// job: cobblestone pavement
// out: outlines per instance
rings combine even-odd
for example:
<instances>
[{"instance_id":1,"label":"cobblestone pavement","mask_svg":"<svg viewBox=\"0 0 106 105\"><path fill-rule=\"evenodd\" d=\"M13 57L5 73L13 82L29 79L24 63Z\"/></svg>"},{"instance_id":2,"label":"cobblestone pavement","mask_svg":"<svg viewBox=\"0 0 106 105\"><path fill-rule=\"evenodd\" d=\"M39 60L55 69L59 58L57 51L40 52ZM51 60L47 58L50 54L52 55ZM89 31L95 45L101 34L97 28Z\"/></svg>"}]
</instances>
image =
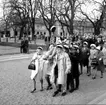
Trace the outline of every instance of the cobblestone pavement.
<instances>
[{"instance_id":1,"label":"cobblestone pavement","mask_svg":"<svg viewBox=\"0 0 106 105\"><path fill-rule=\"evenodd\" d=\"M102 79L100 79L100 75L98 71L98 76L96 80L92 80L91 77L87 77L86 74L81 75L80 80L80 85L79 90L78 90L73 93L67 94L66 96L62 97L63 96L58 96L53 98L52 95L54 90L46 91L45 89L42 93L40 90L40 86L39 79L37 79L37 91L33 94L30 93L30 92L33 88L33 83L30 79L30 70L27 69L28 65L30 61L30 59L25 59L21 60L17 60L4 62L0 62L0 105L26 105L43 104L86 104L93 100L97 97L101 95L105 92L106 92L106 83L105 85L106 77L106 73L104 74L104 78ZM44 81L44 86L46 89L46 81Z\"/></svg>"}]
</instances>

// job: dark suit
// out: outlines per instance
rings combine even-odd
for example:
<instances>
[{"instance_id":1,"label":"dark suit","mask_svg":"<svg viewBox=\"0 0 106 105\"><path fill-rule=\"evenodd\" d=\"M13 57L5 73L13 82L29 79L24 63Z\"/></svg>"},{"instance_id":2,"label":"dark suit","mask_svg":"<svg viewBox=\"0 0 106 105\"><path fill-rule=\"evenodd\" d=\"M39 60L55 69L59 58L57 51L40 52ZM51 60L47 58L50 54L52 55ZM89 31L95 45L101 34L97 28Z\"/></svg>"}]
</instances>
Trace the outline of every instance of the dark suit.
<instances>
[{"instance_id":1,"label":"dark suit","mask_svg":"<svg viewBox=\"0 0 106 105\"><path fill-rule=\"evenodd\" d=\"M72 52L70 56L72 66L71 69L71 79L72 77L71 84L72 88L76 88L80 87L79 86L79 75L80 77L79 72L79 66L78 68L79 61L78 63L79 59L78 61L79 56L77 52ZM75 79L76 85L76 87L75 86L73 79Z\"/></svg>"},{"instance_id":2,"label":"dark suit","mask_svg":"<svg viewBox=\"0 0 106 105\"><path fill-rule=\"evenodd\" d=\"M24 40L21 40L20 52L23 53L24 51Z\"/></svg>"},{"instance_id":3,"label":"dark suit","mask_svg":"<svg viewBox=\"0 0 106 105\"><path fill-rule=\"evenodd\" d=\"M25 40L24 44L25 43L24 47L24 51L26 52L23 53L28 53L29 44L28 40Z\"/></svg>"}]
</instances>

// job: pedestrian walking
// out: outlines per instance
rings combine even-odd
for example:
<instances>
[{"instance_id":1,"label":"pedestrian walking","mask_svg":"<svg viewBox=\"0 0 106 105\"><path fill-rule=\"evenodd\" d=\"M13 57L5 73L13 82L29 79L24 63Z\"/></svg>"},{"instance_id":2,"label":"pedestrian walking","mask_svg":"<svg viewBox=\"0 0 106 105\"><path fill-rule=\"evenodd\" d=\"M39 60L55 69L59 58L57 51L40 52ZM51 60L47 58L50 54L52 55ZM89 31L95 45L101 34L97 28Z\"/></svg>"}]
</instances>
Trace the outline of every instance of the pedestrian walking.
<instances>
[{"instance_id":1,"label":"pedestrian walking","mask_svg":"<svg viewBox=\"0 0 106 105\"><path fill-rule=\"evenodd\" d=\"M94 69L96 65L97 67L97 58L96 60L97 52L96 45L95 44L91 44L90 47L91 49L90 50L89 63L89 71L88 76L92 75L91 74L92 66Z\"/></svg>"},{"instance_id":2,"label":"pedestrian walking","mask_svg":"<svg viewBox=\"0 0 106 105\"><path fill-rule=\"evenodd\" d=\"M29 53L29 42L27 37L25 38L24 47L25 53Z\"/></svg>"},{"instance_id":3,"label":"pedestrian walking","mask_svg":"<svg viewBox=\"0 0 106 105\"><path fill-rule=\"evenodd\" d=\"M87 69L87 75L89 71L89 59L90 51L88 47L88 43L86 41L85 43L84 41L83 46L80 50L79 48L79 58L81 70L81 75L83 72L83 67L85 67L86 65Z\"/></svg>"},{"instance_id":4,"label":"pedestrian walking","mask_svg":"<svg viewBox=\"0 0 106 105\"><path fill-rule=\"evenodd\" d=\"M102 39L102 36L99 36L97 39L96 46L101 46L102 49L104 43Z\"/></svg>"},{"instance_id":5,"label":"pedestrian walking","mask_svg":"<svg viewBox=\"0 0 106 105\"><path fill-rule=\"evenodd\" d=\"M80 77L79 68L79 55L77 51L78 47L77 45L73 45L73 47L71 53L71 65L72 63L71 70L72 78L71 82L72 86L71 92L73 92L73 91L78 89L79 87L79 75ZM74 81L73 80L75 80L75 84Z\"/></svg>"},{"instance_id":6,"label":"pedestrian walking","mask_svg":"<svg viewBox=\"0 0 106 105\"><path fill-rule=\"evenodd\" d=\"M104 56L103 57L103 62L106 69L106 41L103 46L103 47L102 51Z\"/></svg>"},{"instance_id":7,"label":"pedestrian walking","mask_svg":"<svg viewBox=\"0 0 106 105\"><path fill-rule=\"evenodd\" d=\"M62 45L57 45L57 51L56 58L57 62L58 72L57 85L58 85L56 90L53 95L53 97L57 95L58 93L62 92L61 96L62 95L63 97L66 93L66 84L67 80L66 82L67 78L67 75L70 71L71 66L71 62L69 57L67 53L64 52L63 47ZM63 86L63 90L62 88Z\"/></svg>"},{"instance_id":8,"label":"pedestrian walking","mask_svg":"<svg viewBox=\"0 0 106 105\"><path fill-rule=\"evenodd\" d=\"M97 70L101 72L101 78L103 78L104 67L103 58L104 56L102 51L101 50L101 45L100 47L98 46L97 48L98 52L97 57L98 63Z\"/></svg>"},{"instance_id":9,"label":"pedestrian walking","mask_svg":"<svg viewBox=\"0 0 106 105\"><path fill-rule=\"evenodd\" d=\"M35 61L34 62L36 69L37 70L31 70L31 80L32 78L34 85L34 89L30 92L33 93L36 91L36 79L39 74L39 78L41 85L41 91L43 91L43 68L44 66L42 56L43 58L42 50L44 49L42 47L38 47L36 52L33 57L31 61Z\"/></svg>"},{"instance_id":10,"label":"pedestrian walking","mask_svg":"<svg viewBox=\"0 0 106 105\"><path fill-rule=\"evenodd\" d=\"M72 75L71 68L70 71L67 75L67 81L66 79L67 83L66 81L66 87L67 91L72 92L74 91L74 82L73 84L74 80ZM66 53L69 55L70 59L71 62L71 55L69 47L67 44L64 44L64 48Z\"/></svg>"},{"instance_id":11,"label":"pedestrian walking","mask_svg":"<svg viewBox=\"0 0 106 105\"><path fill-rule=\"evenodd\" d=\"M48 50L43 58L43 59L47 61L45 61L46 68L46 72L45 77L48 84L47 89L48 90L52 89L52 84L51 79L52 69L54 69L55 65L56 64L52 55L54 50L55 50L55 48L53 44L52 43L49 47L49 50Z\"/></svg>"},{"instance_id":12,"label":"pedestrian walking","mask_svg":"<svg viewBox=\"0 0 106 105\"><path fill-rule=\"evenodd\" d=\"M20 52L20 53L24 53L24 38L22 38L21 41Z\"/></svg>"},{"instance_id":13,"label":"pedestrian walking","mask_svg":"<svg viewBox=\"0 0 106 105\"><path fill-rule=\"evenodd\" d=\"M101 46L97 46L99 47L96 47L97 51L94 55L94 56L91 63L92 68L92 72L93 76L92 79L96 79L97 71L100 71L101 73L101 78L103 78L104 65L103 62L103 52L101 50Z\"/></svg>"}]
</instances>

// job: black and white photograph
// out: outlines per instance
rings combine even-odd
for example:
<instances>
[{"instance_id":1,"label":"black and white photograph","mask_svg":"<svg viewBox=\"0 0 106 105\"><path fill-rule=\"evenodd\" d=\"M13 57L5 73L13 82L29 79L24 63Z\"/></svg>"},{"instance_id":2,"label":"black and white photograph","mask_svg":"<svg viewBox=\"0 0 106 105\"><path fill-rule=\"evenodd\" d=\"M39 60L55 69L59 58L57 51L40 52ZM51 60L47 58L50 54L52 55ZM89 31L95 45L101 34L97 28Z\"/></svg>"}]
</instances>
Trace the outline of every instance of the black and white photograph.
<instances>
[{"instance_id":1,"label":"black and white photograph","mask_svg":"<svg viewBox=\"0 0 106 105\"><path fill-rule=\"evenodd\" d=\"M0 0L0 105L49 105L102 105L106 105L106 0Z\"/></svg>"}]
</instances>

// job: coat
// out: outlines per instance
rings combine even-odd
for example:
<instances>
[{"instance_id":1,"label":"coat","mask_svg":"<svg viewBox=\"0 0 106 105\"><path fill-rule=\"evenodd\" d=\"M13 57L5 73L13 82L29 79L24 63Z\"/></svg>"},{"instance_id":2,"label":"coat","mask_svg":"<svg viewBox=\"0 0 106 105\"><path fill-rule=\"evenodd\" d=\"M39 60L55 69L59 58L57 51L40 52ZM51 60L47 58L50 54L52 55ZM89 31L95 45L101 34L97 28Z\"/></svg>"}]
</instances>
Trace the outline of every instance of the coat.
<instances>
[{"instance_id":1,"label":"coat","mask_svg":"<svg viewBox=\"0 0 106 105\"><path fill-rule=\"evenodd\" d=\"M105 66L104 68L103 57L104 56L102 51L100 51L97 55L98 65L97 69L98 71L102 71L103 73Z\"/></svg>"},{"instance_id":2,"label":"coat","mask_svg":"<svg viewBox=\"0 0 106 105\"><path fill-rule=\"evenodd\" d=\"M94 50L90 49L90 53L89 60L89 66L91 66L92 61L94 58L94 56L97 56L97 50L95 48Z\"/></svg>"},{"instance_id":3,"label":"coat","mask_svg":"<svg viewBox=\"0 0 106 105\"><path fill-rule=\"evenodd\" d=\"M42 55L37 55L39 54L35 53L32 58L32 60L36 60L35 61L36 70L31 70L31 79L36 79L36 78L39 72L39 79L43 78L43 72L44 62L42 58Z\"/></svg>"},{"instance_id":4,"label":"coat","mask_svg":"<svg viewBox=\"0 0 106 105\"><path fill-rule=\"evenodd\" d=\"M54 67L56 63L55 62L54 55L56 52L55 53L56 50L57 49L53 48L51 49L46 52L45 53L43 57L43 59L48 59L46 60L45 60L44 65L45 71L46 69L45 74L47 75L51 75L52 71L52 70ZM51 59L48 58L51 57Z\"/></svg>"},{"instance_id":5,"label":"coat","mask_svg":"<svg viewBox=\"0 0 106 105\"><path fill-rule=\"evenodd\" d=\"M74 78L79 77L80 73L79 72L79 65L78 67L79 63L79 59L78 61L79 57L79 56L77 52L73 52L75 53L71 53L70 56L72 66L71 67L71 73L73 77Z\"/></svg>"},{"instance_id":6,"label":"coat","mask_svg":"<svg viewBox=\"0 0 106 105\"><path fill-rule=\"evenodd\" d=\"M104 46L102 50L104 56L103 57L103 62L105 66L106 64L106 48Z\"/></svg>"},{"instance_id":7,"label":"coat","mask_svg":"<svg viewBox=\"0 0 106 105\"><path fill-rule=\"evenodd\" d=\"M66 80L68 72L70 72L71 66L71 62L68 54L64 52L61 53L57 55L56 54L56 59L58 67L58 73L57 84L62 84L62 85L66 84Z\"/></svg>"},{"instance_id":8,"label":"coat","mask_svg":"<svg viewBox=\"0 0 106 105\"><path fill-rule=\"evenodd\" d=\"M84 47L80 49L79 52L79 59L80 63L84 65L85 66L87 66L89 62L89 58L88 60L90 53L90 52L89 48L84 48Z\"/></svg>"}]
</instances>

